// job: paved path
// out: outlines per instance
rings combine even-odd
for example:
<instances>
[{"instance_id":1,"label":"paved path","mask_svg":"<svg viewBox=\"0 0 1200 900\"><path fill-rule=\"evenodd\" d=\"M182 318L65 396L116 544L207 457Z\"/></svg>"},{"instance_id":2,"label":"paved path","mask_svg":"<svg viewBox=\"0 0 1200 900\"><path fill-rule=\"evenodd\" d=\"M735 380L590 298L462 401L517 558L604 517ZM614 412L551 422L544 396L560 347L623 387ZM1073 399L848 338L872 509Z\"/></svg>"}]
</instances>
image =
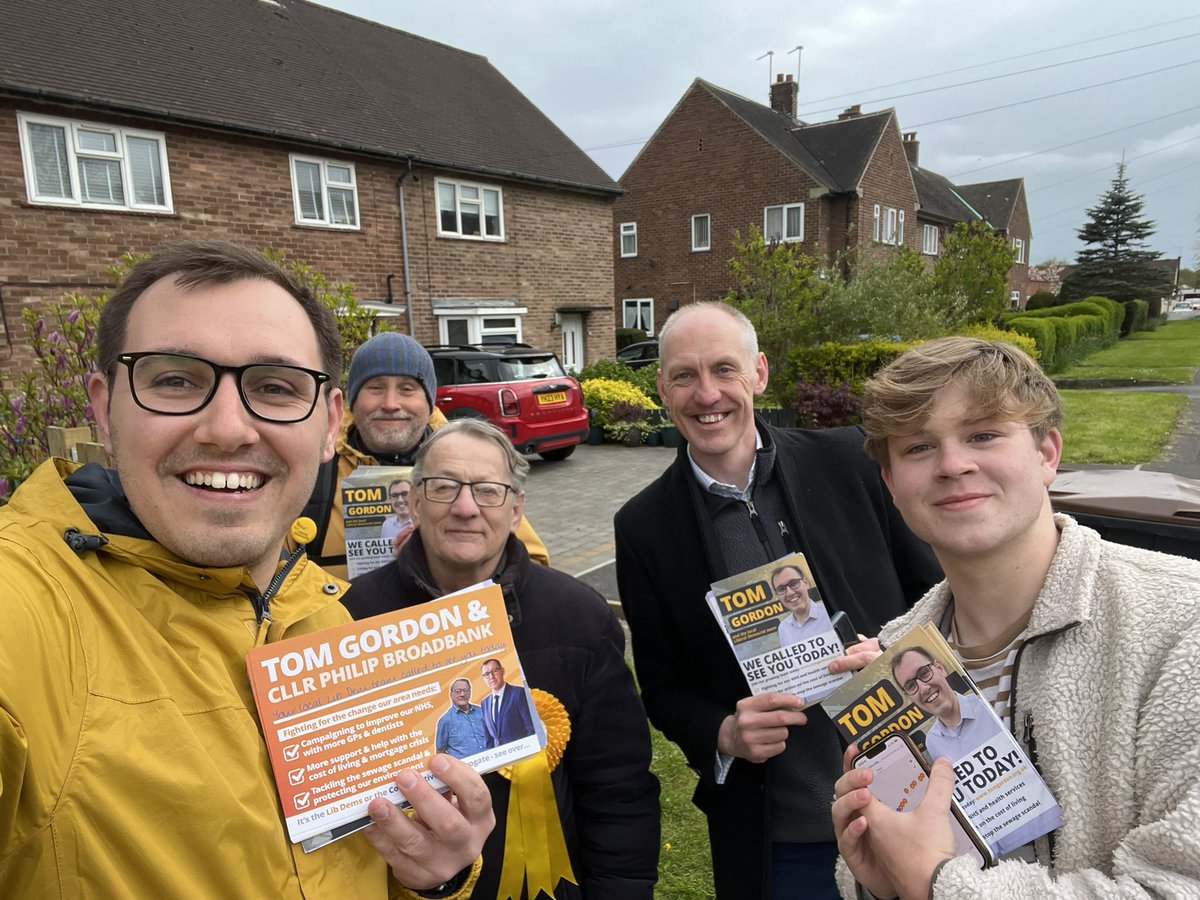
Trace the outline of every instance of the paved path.
<instances>
[{"instance_id":1,"label":"paved path","mask_svg":"<svg viewBox=\"0 0 1200 900\"><path fill-rule=\"evenodd\" d=\"M1200 372L1192 384L1165 386L1156 386L1121 388L1120 390L1139 392L1180 393L1189 397L1187 405L1182 412L1175 430L1163 452L1156 459L1137 467L1143 470L1165 472L1200 480Z\"/></svg>"}]
</instances>

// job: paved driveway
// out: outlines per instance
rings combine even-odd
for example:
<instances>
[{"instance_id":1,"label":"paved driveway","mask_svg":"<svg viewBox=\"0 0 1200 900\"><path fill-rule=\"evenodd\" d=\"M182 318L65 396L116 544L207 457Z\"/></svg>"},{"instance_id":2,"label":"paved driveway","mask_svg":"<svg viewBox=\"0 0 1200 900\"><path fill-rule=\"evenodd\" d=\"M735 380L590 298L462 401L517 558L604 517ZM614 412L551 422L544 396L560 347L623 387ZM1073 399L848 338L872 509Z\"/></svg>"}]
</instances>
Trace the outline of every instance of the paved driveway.
<instances>
[{"instance_id":1,"label":"paved driveway","mask_svg":"<svg viewBox=\"0 0 1200 900\"><path fill-rule=\"evenodd\" d=\"M588 582L610 600L617 599L612 563L614 557L613 516L623 503L656 478L673 460L677 451L673 448L647 447L632 448L609 444L593 446L584 444L569 459L559 462L548 462L531 457L531 472L526 491L525 514L548 548L553 566Z\"/></svg>"}]
</instances>

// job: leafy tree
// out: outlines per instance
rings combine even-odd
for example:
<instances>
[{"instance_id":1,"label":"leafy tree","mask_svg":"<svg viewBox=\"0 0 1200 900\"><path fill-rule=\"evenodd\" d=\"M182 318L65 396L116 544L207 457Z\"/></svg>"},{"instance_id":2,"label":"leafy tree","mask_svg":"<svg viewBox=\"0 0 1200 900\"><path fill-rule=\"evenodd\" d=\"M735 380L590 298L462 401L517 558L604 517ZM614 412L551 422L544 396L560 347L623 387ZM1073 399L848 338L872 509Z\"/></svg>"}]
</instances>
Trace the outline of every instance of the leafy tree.
<instances>
[{"instance_id":1,"label":"leafy tree","mask_svg":"<svg viewBox=\"0 0 1200 900\"><path fill-rule=\"evenodd\" d=\"M815 333L814 310L821 292L815 259L803 253L798 244L765 241L760 230L753 226L744 241L739 232L734 239L734 256L728 261L735 286L723 299L743 312L756 327L760 349L764 352L773 373L782 373L790 347L812 343ZM767 390L774 396L771 386Z\"/></svg>"},{"instance_id":2,"label":"leafy tree","mask_svg":"<svg viewBox=\"0 0 1200 900\"><path fill-rule=\"evenodd\" d=\"M1014 251L1005 237L982 221L959 222L946 235L933 272L933 284L951 325L991 322L1009 306L1009 272L1015 258Z\"/></svg>"},{"instance_id":3,"label":"leafy tree","mask_svg":"<svg viewBox=\"0 0 1200 900\"><path fill-rule=\"evenodd\" d=\"M1124 163L1120 163L1114 180L1097 205L1087 210L1089 219L1076 234L1088 246L1078 254L1075 268L1064 282L1060 293L1065 299L1072 300L1098 295L1121 302L1143 298L1152 304L1152 315L1157 315L1157 302L1171 291L1171 276L1165 269L1152 265L1161 253L1147 249L1146 241L1156 230L1154 222L1143 217L1144 197L1130 190Z\"/></svg>"},{"instance_id":4,"label":"leafy tree","mask_svg":"<svg viewBox=\"0 0 1200 900\"><path fill-rule=\"evenodd\" d=\"M825 288L817 309L816 322L817 335L820 340L839 342L855 341L865 336L894 337L904 340L935 337L945 333L948 326L947 305L936 297L932 281L919 255L903 246L882 256L853 253L835 267L835 271L848 270L849 280L843 280L835 273L827 273Z\"/></svg>"}]
</instances>

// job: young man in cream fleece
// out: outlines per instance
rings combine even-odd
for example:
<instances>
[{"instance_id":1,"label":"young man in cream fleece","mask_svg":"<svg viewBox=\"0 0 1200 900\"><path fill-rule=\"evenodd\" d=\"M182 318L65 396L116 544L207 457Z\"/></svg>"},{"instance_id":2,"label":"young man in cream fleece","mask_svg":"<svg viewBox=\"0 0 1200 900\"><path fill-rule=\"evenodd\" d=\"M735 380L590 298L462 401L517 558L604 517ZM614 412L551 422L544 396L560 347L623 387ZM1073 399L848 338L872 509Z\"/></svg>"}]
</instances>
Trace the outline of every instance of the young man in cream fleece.
<instances>
[{"instance_id":1,"label":"young man in cream fleece","mask_svg":"<svg viewBox=\"0 0 1200 900\"><path fill-rule=\"evenodd\" d=\"M954 776L946 759L936 762L927 798L913 811L900 814L871 798L869 771L848 768L836 785L833 815L841 856L839 884L844 896L855 896L852 875L877 898L1200 897L1200 592L1200 562L1105 542L1093 531L1051 510L1047 488L1054 479L1062 450L1061 401L1053 384L1027 355L1008 344L950 337L912 349L883 370L867 385L863 415L867 444L908 526L933 547L947 579L879 635L886 645L919 621L937 622L967 666L995 684L983 690L1039 770L1063 810L1063 826L985 871L965 857L952 858L948 810Z\"/></svg>"}]
</instances>

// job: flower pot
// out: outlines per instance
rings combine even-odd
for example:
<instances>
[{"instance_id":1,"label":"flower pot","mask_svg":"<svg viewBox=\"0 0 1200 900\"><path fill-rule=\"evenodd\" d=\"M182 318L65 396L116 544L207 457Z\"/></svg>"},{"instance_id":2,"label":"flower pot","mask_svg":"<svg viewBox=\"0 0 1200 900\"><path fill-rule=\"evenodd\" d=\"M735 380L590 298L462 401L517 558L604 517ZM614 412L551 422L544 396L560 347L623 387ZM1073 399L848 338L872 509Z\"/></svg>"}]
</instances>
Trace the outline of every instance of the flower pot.
<instances>
[{"instance_id":1,"label":"flower pot","mask_svg":"<svg viewBox=\"0 0 1200 900\"><path fill-rule=\"evenodd\" d=\"M663 446L670 447L678 447L681 441L681 436L677 427L670 425L662 429L660 435Z\"/></svg>"},{"instance_id":2,"label":"flower pot","mask_svg":"<svg viewBox=\"0 0 1200 900\"><path fill-rule=\"evenodd\" d=\"M645 441L646 445L656 447L662 445L662 439L659 431L652 431L647 434Z\"/></svg>"},{"instance_id":3,"label":"flower pot","mask_svg":"<svg viewBox=\"0 0 1200 900\"><path fill-rule=\"evenodd\" d=\"M633 427L627 433L624 439L624 445L631 447L636 447L641 445L643 436L641 428Z\"/></svg>"},{"instance_id":4,"label":"flower pot","mask_svg":"<svg viewBox=\"0 0 1200 900\"><path fill-rule=\"evenodd\" d=\"M604 433L601 427L593 426L589 428L586 442L588 445L601 445L604 441Z\"/></svg>"}]
</instances>

